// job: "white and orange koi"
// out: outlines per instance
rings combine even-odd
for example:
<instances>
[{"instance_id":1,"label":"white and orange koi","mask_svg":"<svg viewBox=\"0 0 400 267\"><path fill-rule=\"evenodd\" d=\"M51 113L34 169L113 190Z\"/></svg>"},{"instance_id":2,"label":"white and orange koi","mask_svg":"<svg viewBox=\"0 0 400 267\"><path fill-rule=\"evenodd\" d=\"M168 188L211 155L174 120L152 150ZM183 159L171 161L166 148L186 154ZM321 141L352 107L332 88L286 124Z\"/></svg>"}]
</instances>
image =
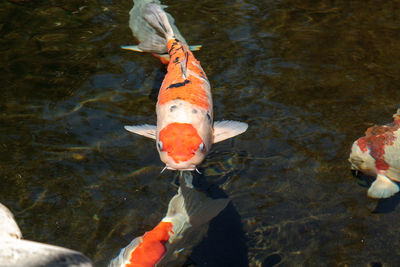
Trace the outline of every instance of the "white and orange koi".
<instances>
[{"instance_id":1,"label":"white and orange koi","mask_svg":"<svg viewBox=\"0 0 400 267\"><path fill-rule=\"evenodd\" d=\"M197 165L202 162L213 144L235 136L245 132L248 126L245 122L225 121L213 122L213 104L209 81L200 64L195 58L185 43L176 38L175 33L163 9L157 3L148 3L142 8L143 18L155 29L165 37L167 50L170 58L167 71L160 90L156 107L157 119L157 126L150 125L130 126L124 126L128 131L151 138L155 139L161 160L166 164L165 168L175 170L195 170Z\"/></svg>"},{"instance_id":2,"label":"white and orange koi","mask_svg":"<svg viewBox=\"0 0 400 267\"><path fill-rule=\"evenodd\" d=\"M371 185L368 191L368 196L374 198L387 198L399 192L399 186L395 183L400 181L400 108L394 116L393 114L394 122L386 125L378 126L374 126L367 129L365 136L360 138L353 143L349 160L353 169L358 170L367 175L376 177L376 179Z\"/></svg>"},{"instance_id":3,"label":"white and orange koi","mask_svg":"<svg viewBox=\"0 0 400 267\"><path fill-rule=\"evenodd\" d=\"M143 235L132 240L130 244L121 250L120 254L110 262L109 267L142 267L165 266L169 262L177 259L178 253L184 249L184 241L188 230L198 231L199 227L205 225L225 208L229 202L229 199L211 199L207 197L202 193L186 185L181 183L177 193L169 202L168 210L166 215L157 226Z\"/></svg>"}]
</instances>

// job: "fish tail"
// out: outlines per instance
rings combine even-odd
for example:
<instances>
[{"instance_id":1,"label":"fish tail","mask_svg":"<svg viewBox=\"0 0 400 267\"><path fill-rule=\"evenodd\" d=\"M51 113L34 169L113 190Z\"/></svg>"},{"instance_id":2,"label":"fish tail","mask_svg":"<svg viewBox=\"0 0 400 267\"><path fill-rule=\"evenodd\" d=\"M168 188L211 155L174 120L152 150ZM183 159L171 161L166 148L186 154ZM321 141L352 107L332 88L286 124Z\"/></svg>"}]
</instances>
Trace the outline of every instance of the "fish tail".
<instances>
[{"instance_id":1,"label":"fish tail","mask_svg":"<svg viewBox=\"0 0 400 267\"><path fill-rule=\"evenodd\" d=\"M150 3L145 6L145 7L143 11L143 16L146 21L154 28L163 35L164 35L167 40L171 39L174 35L172 28L169 22L166 14L162 8L158 5L154 3Z\"/></svg>"},{"instance_id":2,"label":"fish tail","mask_svg":"<svg viewBox=\"0 0 400 267\"><path fill-rule=\"evenodd\" d=\"M174 36L183 43L187 45L186 41L175 24L174 18L168 13L163 10L168 6L163 5L157 0L134 0L134 5L129 13L130 15L129 25L135 38L140 43L137 45L126 45L120 47L123 49L139 52L147 52L156 55L165 64L169 63L169 59L167 43L170 37ZM191 51L200 51L201 45L188 46Z\"/></svg>"},{"instance_id":3,"label":"fish tail","mask_svg":"<svg viewBox=\"0 0 400 267\"><path fill-rule=\"evenodd\" d=\"M191 177L186 177L188 176L192 176L191 172L184 172L182 176L186 176L181 179L181 185L178 191L178 194L173 197L170 201L167 214L162 221L171 222L173 225L173 236L171 236L169 242L171 243L175 237L180 236L188 227L197 227L209 222L221 212L228 204L230 200L226 198L222 199L212 199L208 197L203 193L186 184L186 182L182 179L190 180Z\"/></svg>"},{"instance_id":4,"label":"fish tail","mask_svg":"<svg viewBox=\"0 0 400 267\"><path fill-rule=\"evenodd\" d=\"M128 265L130 262L131 253L139 246L142 241L142 237L140 236L141 237L137 237L131 241L131 243L121 250L118 256L111 260L111 261L108 266L109 267L119 267Z\"/></svg>"}]
</instances>

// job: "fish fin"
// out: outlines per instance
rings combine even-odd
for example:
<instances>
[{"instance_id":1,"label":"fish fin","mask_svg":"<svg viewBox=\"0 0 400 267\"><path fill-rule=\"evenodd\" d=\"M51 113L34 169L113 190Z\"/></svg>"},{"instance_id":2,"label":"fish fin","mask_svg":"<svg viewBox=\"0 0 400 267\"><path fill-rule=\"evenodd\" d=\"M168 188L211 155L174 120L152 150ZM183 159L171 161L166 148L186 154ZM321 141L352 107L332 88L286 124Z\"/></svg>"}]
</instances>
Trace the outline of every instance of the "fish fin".
<instances>
[{"instance_id":1,"label":"fish fin","mask_svg":"<svg viewBox=\"0 0 400 267\"><path fill-rule=\"evenodd\" d=\"M185 55L185 59L180 62L181 68L181 72L184 80L188 79L187 78L187 63L189 58L189 54L185 45L182 46Z\"/></svg>"},{"instance_id":2,"label":"fish fin","mask_svg":"<svg viewBox=\"0 0 400 267\"><path fill-rule=\"evenodd\" d=\"M210 221L220 213L228 204L230 200L226 198L222 199L212 199L208 197L203 193L187 185L185 181L190 180L190 177L184 177L180 179L181 185L178 190L178 194L173 197L169 203L167 215L164 217L163 221L168 221L172 222L174 235L173 239L180 235L182 233L189 227L196 227L204 224ZM183 176L191 176L192 172L184 172Z\"/></svg>"},{"instance_id":3,"label":"fish fin","mask_svg":"<svg viewBox=\"0 0 400 267\"><path fill-rule=\"evenodd\" d=\"M396 109L398 110L396 112L393 116L394 121L396 121L400 120L400 109Z\"/></svg>"},{"instance_id":4,"label":"fish fin","mask_svg":"<svg viewBox=\"0 0 400 267\"><path fill-rule=\"evenodd\" d=\"M385 171L385 175L390 179L394 181L400 181L400 170L396 168L392 167L389 168L389 169Z\"/></svg>"},{"instance_id":5,"label":"fish fin","mask_svg":"<svg viewBox=\"0 0 400 267\"><path fill-rule=\"evenodd\" d=\"M202 47L202 45L191 45L190 47L189 45L189 50L192 51L199 51Z\"/></svg>"},{"instance_id":6,"label":"fish fin","mask_svg":"<svg viewBox=\"0 0 400 267\"><path fill-rule=\"evenodd\" d=\"M392 196L398 192L399 192L399 187L392 181L384 175L380 173L378 173L378 174L375 181L373 182L368 191L368 196L372 198L387 198Z\"/></svg>"},{"instance_id":7,"label":"fish fin","mask_svg":"<svg viewBox=\"0 0 400 267\"><path fill-rule=\"evenodd\" d=\"M131 255L134 250L138 247L143 240L142 241L142 236L138 237L137 237L130 242L125 248L121 249L121 250L118 256L111 260L111 261L108 266L109 267L115 267L124 266L130 262Z\"/></svg>"},{"instance_id":8,"label":"fish fin","mask_svg":"<svg viewBox=\"0 0 400 267\"><path fill-rule=\"evenodd\" d=\"M156 127L155 125L143 124L144 125L130 126L124 126L125 129L130 132L147 137L152 139L156 139Z\"/></svg>"},{"instance_id":9,"label":"fish fin","mask_svg":"<svg viewBox=\"0 0 400 267\"><path fill-rule=\"evenodd\" d=\"M214 122L214 138L213 143L216 143L233 137L242 133L246 131L248 127L248 124L246 123L235 121L231 121L227 120L229 121L218 121Z\"/></svg>"},{"instance_id":10,"label":"fish fin","mask_svg":"<svg viewBox=\"0 0 400 267\"><path fill-rule=\"evenodd\" d=\"M147 38L141 42L139 43L138 48L144 51L154 53L167 53L167 48L166 44L167 40L164 38L156 34L152 34L154 35L151 35Z\"/></svg>"},{"instance_id":11,"label":"fish fin","mask_svg":"<svg viewBox=\"0 0 400 267\"><path fill-rule=\"evenodd\" d=\"M143 18L154 28L164 36L168 41L174 34L172 28L169 22L166 14L164 10L158 5L154 3L149 3L144 7L143 12Z\"/></svg>"},{"instance_id":12,"label":"fish fin","mask_svg":"<svg viewBox=\"0 0 400 267\"><path fill-rule=\"evenodd\" d=\"M123 49L132 51L141 52L145 52L139 48L138 45L121 45L123 46L119 46Z\"/></svg>"}]
</instances>

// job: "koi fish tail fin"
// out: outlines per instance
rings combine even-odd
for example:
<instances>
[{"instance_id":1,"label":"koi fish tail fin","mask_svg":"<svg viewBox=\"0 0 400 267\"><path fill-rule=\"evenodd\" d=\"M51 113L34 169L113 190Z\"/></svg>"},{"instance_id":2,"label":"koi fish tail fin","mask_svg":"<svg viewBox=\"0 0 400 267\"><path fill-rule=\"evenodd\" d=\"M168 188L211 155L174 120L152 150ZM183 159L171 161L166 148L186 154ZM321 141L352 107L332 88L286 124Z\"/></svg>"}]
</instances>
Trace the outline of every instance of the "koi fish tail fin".
<instances>
[{"instance_id":1,"label":"koi fish tail fin","mask_svg":"<svg viewBox=\"0 0 400 267\"><path fill-rule=\"evenodd\" d=\"M140 44L136 45L120 46L124 49L139 52L147 52L152 53L159 57L168 57L168 52L167 43L169 36L174 36L182 42L187 44L184 38L179 31L174 22L174 18L168 13L164 11L165 5L161 5L159 1L155 0L134 0L134 6L130 12L130 18L129 25L134 35ZM190 51L196 51L200 49L200 44L195 46L189 46Z\"/></svg>"},{"instance_id":2,"label":"koi fish tail fin","mask_svg":"<svg viewBox=\"0 0 400 267\"><path fill-rule=\"evenodd\" d=\"M142 241L142 236L141 236L132 240L130 244L121 250L118 256L111 260L111 261L108 266L109 267L117 267L126 266L130 261L131 253L139 246Z\"/></svg>"},{"instance_id":3,"label":"koi fish tail fin","mask_svg":"<svg viewBox=\"0 0 400 267\"><path fill-rule=\"evenodd\" d=\"M146 21L155 29L164 36L166 40L167 40L171 39L174 35L173 29L172 28L168 20L167 16L165 12L161 7L161 6L154 3L149 3L144 7L143 12L143 16Z\"/></svg>"},{"instance_id":4,"label":"koi fish tail fin","mask_svg":"<svg viewBox=\"0 0 400 267\"><path fill-rule=\"evenodd\" d=\"M189 187L181 178L181 185L178 191L178 194L173 197L170 201L167 214L162 221L170 221L173 225L173 234L169 240L170 244L176 238L181 236L185 230L191 227L197 227L207 223L219 214L228 204L230 200L228 199L212 199L208 197L203 193L195 189L189 185ZM189 172L185 172L184 175L193 175Z\"/></svg>"}]
</instances>

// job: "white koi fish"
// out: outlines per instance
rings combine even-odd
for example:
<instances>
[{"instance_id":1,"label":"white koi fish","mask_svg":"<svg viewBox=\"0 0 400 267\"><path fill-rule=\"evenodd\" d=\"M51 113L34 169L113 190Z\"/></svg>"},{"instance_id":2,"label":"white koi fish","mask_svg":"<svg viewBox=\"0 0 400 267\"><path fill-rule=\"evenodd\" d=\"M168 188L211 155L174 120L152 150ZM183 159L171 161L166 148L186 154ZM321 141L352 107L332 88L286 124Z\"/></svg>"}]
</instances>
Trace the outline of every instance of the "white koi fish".
<instances>
[{"instance_id":1,"label":"white koi fish","mask_svg":"<svg viewBox=\"0 0 400 267\"><path fill-rule=\"evenodd\" d=\"M360 138L353 143L349 160L353 169L358 170L369 176L375 176L376 180L372 183L368 191L368 196L372 198L388 198L399 192L399 186L395 183L400 181L400 108L394 116L393 114L394 122L383 126L374 126L367 129L365 136Z\"/></svg>"}]
</instances>

